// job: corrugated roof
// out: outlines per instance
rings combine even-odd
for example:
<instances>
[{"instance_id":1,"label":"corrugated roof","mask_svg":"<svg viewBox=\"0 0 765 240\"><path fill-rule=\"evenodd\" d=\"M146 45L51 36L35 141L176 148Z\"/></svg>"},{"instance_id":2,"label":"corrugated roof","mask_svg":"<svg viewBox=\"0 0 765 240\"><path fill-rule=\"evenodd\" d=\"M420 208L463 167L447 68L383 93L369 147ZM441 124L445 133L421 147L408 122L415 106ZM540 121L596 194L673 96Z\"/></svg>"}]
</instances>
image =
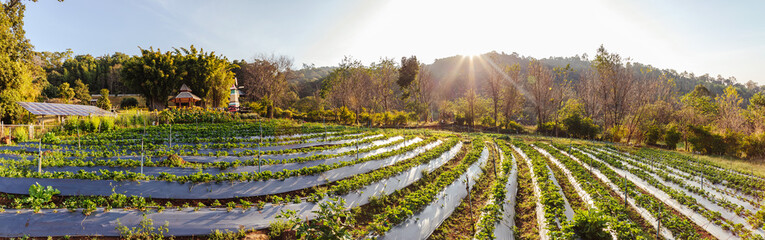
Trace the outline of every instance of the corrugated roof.
<instances>
[{"instance_id":1,"label":"corrugated roof","mask_svg":"<svg viewBox=\"0 0 765 240\"><path fill-rule=\"evenodd\" d=\"M94 106L84 105L65 104L55 103L24 102L16 102L20 105L25 109L31 113L35 115L69 116L94 116L113 115L113 113L104 110Z\"/></svg>"}]
</instances>

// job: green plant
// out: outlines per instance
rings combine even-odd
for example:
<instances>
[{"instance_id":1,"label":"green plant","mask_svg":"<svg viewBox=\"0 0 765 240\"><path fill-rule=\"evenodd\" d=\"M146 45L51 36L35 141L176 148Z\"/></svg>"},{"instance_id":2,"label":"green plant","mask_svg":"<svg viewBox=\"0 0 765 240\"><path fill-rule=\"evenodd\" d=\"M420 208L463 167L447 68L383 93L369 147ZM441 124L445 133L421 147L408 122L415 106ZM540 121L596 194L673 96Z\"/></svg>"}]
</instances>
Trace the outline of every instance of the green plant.
<instances>
[{"instance_id":1,"label":"green plant","mask_svg":"<svg viewBox=\"0 0 765 240\"><path fill-rule=\"evenodd\" d=\"M582 239L603 240L612 239L611 235L605 230L608 222L607 217L601 212L597 210L591 209L587 211L577 211L571 223L568 227L570 227L575 236L574 238Z\"/></svg>"},{"instance_id":2,"label":"green plant","mask_svg":"<svg viewBox=\"0 0 765 240\"><path fill-rule=\"evenodd\" d=\"M26 127L17 127L13 129L12 134L12 138L17 142L24 142L29 140L29 136Z\"/></svg>"},{"instance_id":3,"label":"green plant","mask_svg":"<svg viewBox=\"0 0 765 240\"><path fill-rule=\"evenodd\" d=\"M138 101L137 99L133 97L123 98L120 104L120 108L125 109L129 109L134 108L138 106Z\"/></svg>"},{"instance_id":4,"label":"green plant","mask_svg":"<svg viewBox=\"0 0 765 240\"><path fill-rule=\"evenodd\" d=\"M161 226L157 227L154 226L154 221L143 214L143 219L139 222L139 226L131 228L123 225L118 218L116 230L120 232L120 237L124 239L135 239L140 240L165 239L164 237L169 231L168 227L170 222L165 222L165 224ZM173 240L173 237L168 238Z\"/></svg>"},{"instance_id":5,"label":"green plant","mask_svg":"<svg viewBox=\"0 0 765 240\"><path fill-rule=\"evenodd\" d=\"M61 192L56 189L50 186L44 187L37 183L30 186L28 192L29 190L29 196L24 200L28 204L36 211L34 212L39 212L40 208L44 207L51 202L53 195L59 194Z\"/></svg>"},{"instance_id":6,"label":"green plant","mask_svg":"<svg viewBox=\"0 0 765 240\"><path fill-rule=\"evenodd\" d=\"M277 217L277 221L271 223L272 231L275 237L289 230L294 230L297 237L301 239L352 239L351 231L353 230L355 220L351 211L347 210L345 206L345 200L341 198L333 198L328 201L319 203L320 210L312 212L318 215L315 219L308 221L302 222L295 211L291 210L283 211Z\"/></svg>"}]
</instances>

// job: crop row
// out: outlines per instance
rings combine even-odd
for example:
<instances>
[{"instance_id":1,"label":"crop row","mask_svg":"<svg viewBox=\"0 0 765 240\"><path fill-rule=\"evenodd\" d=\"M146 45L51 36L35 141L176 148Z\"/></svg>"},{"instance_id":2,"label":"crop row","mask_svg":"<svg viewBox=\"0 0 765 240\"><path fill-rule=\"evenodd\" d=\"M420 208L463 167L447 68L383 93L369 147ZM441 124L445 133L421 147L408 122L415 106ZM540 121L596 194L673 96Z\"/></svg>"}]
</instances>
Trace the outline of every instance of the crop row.
<instances>
[{"instance_id":1,"label":"crop row","mask_svg":"<svg viewBox=\"0 0 765 240\"><path fill-rule=\"evenodd\" d=\"M368 231L380 235L384 235L392 226L400 223L412 215L420 209L432 201L436 195L445 187L453 182L465 172L467 168L478 160L484 148L484 144L482 139L474 139L472 148L458 165L445 172L441 173L434 181L427 185L423 186L415 191L408 194L395 206L386 208L383 212L374 216L372 222L369 226Z\"/></svg>"},{"instance_id":2,"label":"crop row","mask_svg":"<svg viewBox=\"0 0 765 240\"><path fill-rule=\"evenodd\" d=\"M543 156L526 143L519 141L514 141L513 144L521 149L526 155L532 163L532 169L538 186L540 190L540 201L543 205L545 220L548 230L548 236L552 239L560 239L565 237L565 233L562 228L568 219L564 213L565 207L565 201L563 196L561 195L559 187L553 182L552 177Z\"/></svg>"},{"instance_id":3,"label":"crop row","mask_svg":"<svg viewBox=\"0 0 765 240\"><path fill-rule=\"evenodd\" d=\"M688 218L674 211L667 205L657 198L645 191L639 188L630 181L626 181L626 178L617 173L612 167L623 170L624 166L618 161L609 158L603 159L599 157L596 160L595 157L585 153L577 148L565 149L575 157L595 168L607 177L611 182L623 185L622 190L627 192L627 195L634 198L636 205L648 210L656 219L660 219L663 226L670 230L676 239L699 239L707 233L699 233L696 225L691 222Z\"/></svg>"}]
</instances>

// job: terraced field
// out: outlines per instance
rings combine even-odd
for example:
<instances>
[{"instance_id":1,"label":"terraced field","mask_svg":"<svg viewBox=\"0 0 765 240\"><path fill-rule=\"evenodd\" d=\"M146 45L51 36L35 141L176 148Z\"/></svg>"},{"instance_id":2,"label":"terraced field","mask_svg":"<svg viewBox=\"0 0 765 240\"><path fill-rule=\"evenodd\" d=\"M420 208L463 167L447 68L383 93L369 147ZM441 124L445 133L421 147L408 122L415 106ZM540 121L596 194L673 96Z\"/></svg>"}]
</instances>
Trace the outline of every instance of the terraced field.
<instances>
[{"instance_id":1,"label":"terraced field","mask_svg":"<svg viewBox=\"0 0 765 240\"><path fill-rule=\"evenodd\" d=\"M205 238L257 236L289 239L306 229L284 230L289 221L312 222L308 227L337 227L332 232L354 238L407 239L763 239L764 212L761 198L765 190L765 179L671 152L647 149L625 151L614 147L595 144L566 144L510 136L471 134L421 130L367 129L310 125L299 127L254 123L158 126L65 138L55 144L27 143L0 147L0 237L44 237L95 236L130 238L148 232L158 235ZM333 216L327 219L329 209L334 209Z\"/></svg>"}]
</instances>

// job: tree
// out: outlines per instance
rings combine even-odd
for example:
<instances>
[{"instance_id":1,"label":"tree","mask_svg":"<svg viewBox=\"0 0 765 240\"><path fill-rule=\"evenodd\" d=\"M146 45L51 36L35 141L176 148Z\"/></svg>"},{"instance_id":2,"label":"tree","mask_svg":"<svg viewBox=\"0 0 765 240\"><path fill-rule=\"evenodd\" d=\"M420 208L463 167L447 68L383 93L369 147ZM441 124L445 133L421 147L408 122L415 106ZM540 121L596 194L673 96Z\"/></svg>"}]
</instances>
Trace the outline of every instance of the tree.
<instances>
[{"instance_id":1,"label":"tree","mask_svg":"<svg viewBox=\"0 0 765 240\"><path fill-rule=\"evenodd\" d=\"M78 79L75 82L74 90L75 94L75 98L79 100L81 105L82 104L89 104L91 97L89 93L88 86Z\"/></svg>"},{"instance_id":2,"label":"tree","mask_svg":"<svg viewBox=\"0 0 765 240\"><path fill-rule=\"evenodd\" d=\"M107 110L111 110L112 105L111 104L109 97L109 90L107 89L101 89L100 91L100 95L101 95L98 99L96 103L96 106L102 109Z\"/></svg>"},{"instance_id":3,"label":"tree","mask_svg":"<svg viewBox=\"0 0 765 240\"><path fill-rule=\"evenodd\" d=\"M373 95L376 103L380 105L382 112L389 111L394 100L393 85L398 76L398 69L393 59L383 58L377 63L373 63L371 67L373 76L372 78L375 91Z\"/></svg>"},{"instance_id":4,"label":"tree","mask_svg":"<svg viewBox=\"0 0 765 240\"><path fill-rule=\"evenodd\" d=\"M45 84L39 83L45 79L35 75L39 72L41 72L40 68L33 63L33 47L29 40L25 37L24 20L25 5L19 0L13 0L2 3L2 13L0 13L0 53L0 118L5 122L19 122L23 121L26 112L16 103L19 101L30 101L35 99L39 95L42 88Z\"/></svg>"},{"instance_id":5,"label":"tree","mask_svg":"<svg viewBox=\"0 0 765 240\"><path fill-rule=\"evenodd\" d=\"M362 63L349 57L345 57L338 67L324 79L322 89L322 97L329 98L331 103L337 107L346 107L354 111L357 117L363 108L370 106L372 101L368 97L372 89L367 86L372 77L369 69L365 67Z\"/></svg>"},{"instance_id":6,"label":"tree","mask_svg":"<svg viewBox=\"0 0 765 240\"><path fill-rule=\"evenodd\" d=\"M399 77L396 83L401 88L402 92L402 99L408 99L412 93L409 89L410 85L415 81L419 72L420 64L415 55L410 57L402 57L401 62L401 67L399 70Z\"/></svg>"},{"instance_id":7,"label":"tree","mask_svg":"<svg viewBox=\"0 0 765 240\"><path fill-rule=\"evenodd\" d=\"M63 83L58 87L59 91L59 95L62 100L63 103L69 103L71 99L75 96L75 91L70 87L69 83Z\"/></svg>"},{"instance_id":8,"label":"tree","mask_svg":"<svg viewBox=\"0 0 765 240\"><path fill-rule=\"evenodd\" d=\"M537 60L533 60L529 63L528 72L528 78L526 84L528 85L527 90L529 90L531 100L534 106L534 110L536 114L538 127L547 122L548 122L552 104L550 100L553 99L553 91L554 84L552 71L546 67L542 65L542 63Z\"/></svg>"},{"instance_id":9,"label":"tree","mask_svg":"<svg viewBox=\"0 0 765 240\"><path fill-rule=\"evenodd\" d=\"M514 65L506 66L504 70L510 78L509 84L504 84L503 93L501 94L503 103L502 106L505 119L507 122L509 124L515 114L520 111L523 106L525 100L518 88L522 82L519 80L521 79L520 72L521 69L519 64L512 64Z\"/></svg>"},{"instance_id":10,"label":"tree","mask_svg":"<svg viewBox=\"0 0 765 240\"><path fill-rule=\"evenodd\" d=\"M415 105L417 106L415 112L422 116L427 121L432 120L431 111L433 104L436 100L437 97L435 93L436 84L435 79L429 67L425 66L425 64L422 64L417 78L417 83L416 90L417 96Z\"/></svg>"},{"instance_id":11,"label":"tree","mask_svg":"<svg viewBox=\"0 0 765 240\"><path fill-rule=\"evenodd\" d=\"M225 57L216 55L214 52L205 53L203 49L197 49L192 45L187 49L185 48L175 49L179 70L184 74L183 82L189 86L196 94L204 98L204 106L215 107L224 107L227 103L230 87L235 83L234 74L231 70L235 67Z\"/></svg>"},{"instance_id":12,"label":"tree","mask_svg":"<svg viewBox=\"0 0 765 240\"><path fill-rule=\"evenodd\" d=\"M259 100L266 100L267 110L268 117L273 117L273 110L275 103L279 103L285 95L289 88L287 81L293 73L291 69L293 63L292 59L285 56L265 55L260 55L255 57L253 63L240 63L242 76L238 81L244 88L250 101Z\"/></svg>"},{"instance_id":13,"label":"tree","mask_svg":"<svg viewBox=\"0 0 765 240\"><path fill-rule=\"evenodd\" d=\"M718 127L722 130L749 133L745 127L745 120L741 113L742 110L740 106L743 102L743 100L733 86L729 86L724 90L724 94L716 97L719 113L717 120Z\"/></svg>"},{"instance_id":14,"label":"tree","mask_svg":"<svg viewBox=\"0 0 765 240\"><path fill-rule=\"evenodd\" d=\"M502 90L502 86L504 82L504 75L501 70L490 67L489 71L489 75L487 81L486 89L490 96L492 100L493 106L493 116L495 123L498 122L498 111L503 92ZM488 64L491 66L496 66L498 61L496 55L492 55L488 61L492 61Z\"/></svg>"},{"instance_id":15,"label":"tree","mask_svg":"<svg viewBox=\"0 0 765 240\"><path fill-rule=\"evenodd\" d=\"M145 97L147 102L147 106L152 110L159 109L164 109L168 101L169 96L179 87L183 79L183 75L175 62L176 58L171 52L162 53L160 49L155 50L151 48L149 49L141 49L141 56L136 56L127 61L123 66L121 77L123 83Z\"/></svg>"},{"instance_id":16,"label":"tree","mask_svg":"<svg viewBox=\"0 0 765 240\"><path fill-rule=\"evenodd\" d=\"M593 67L597 73L596 84L600 103L602 107L605 129L610 129L614 140L618 140L617 133L619 124L629 108L629 94L634 90L635 80L630 72L625 69L622 62L622 57L615 53L609 53L602 45L598 48L596 57L592 62Z\"/></svg>"}]
</instances>

